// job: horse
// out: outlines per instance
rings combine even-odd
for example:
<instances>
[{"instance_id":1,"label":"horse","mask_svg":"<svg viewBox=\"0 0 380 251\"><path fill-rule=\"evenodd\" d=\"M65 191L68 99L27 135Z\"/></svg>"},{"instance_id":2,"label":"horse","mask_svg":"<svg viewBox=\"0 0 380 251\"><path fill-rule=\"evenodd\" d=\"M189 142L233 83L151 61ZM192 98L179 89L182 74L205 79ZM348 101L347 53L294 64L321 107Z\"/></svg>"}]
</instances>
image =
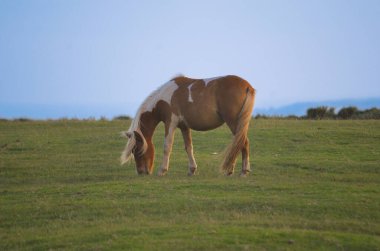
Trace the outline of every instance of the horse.
<instances>
[{"instance_id":1,"label":"horse","mask_svg":"<svg viewBox=\"0 0 380 251\"><path fill-rule=\"evenodd\" d=\"M137 174L153 174L154 150L152 139L155 129L160 122L164 123L165 132L163 161L158 172L159 177L165 175L169 168L169 162L176 128L180 129L184 140L185 150L188 156L188 176L194 175L197 170L197 164L194 157L191 130L202 131L212 130L226 123L233 135L232 141L225 151L221 169L229 176L233 174L238 154L242 152L242 166L241 175L245 176L250 172L249 153L249 141L247 135L253 109L256 90L245 80L235 75L229 75L205 79L195 79L182 76L175 77L150 94L140 106L128 130L122 134L129 139L121 156L121 164L127 163L134 156Z\"/></svg>"}]
</instances>

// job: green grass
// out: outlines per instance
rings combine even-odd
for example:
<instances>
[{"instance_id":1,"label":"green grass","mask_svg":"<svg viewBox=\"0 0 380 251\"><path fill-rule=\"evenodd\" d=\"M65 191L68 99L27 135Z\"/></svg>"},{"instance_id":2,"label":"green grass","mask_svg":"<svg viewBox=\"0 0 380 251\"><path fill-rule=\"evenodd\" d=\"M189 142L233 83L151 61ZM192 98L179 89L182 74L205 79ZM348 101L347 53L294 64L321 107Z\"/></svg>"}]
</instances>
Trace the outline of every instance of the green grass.
<instances>
[{"instance_id":1,"label":"green grass","mask_svg":"<svg viewBox=\"0 0 380 251\"><path fill-rule=\"evenodd\" d=\"M251 144L253 173L247 178L225 177L219 170L220 154L231 137L226 127L207 132L193 132L194 149L199 168L198 176L187 178L187 157L184 151L181 135L177 132L169 173L165 177L149 176L137 176L133 165L119 166L119 156L126 142L119 136L119 132L128 128L128 122L118 121L36 121L20 122L0 121L0 250L209 250L380 250L380 121L303 121L274 119L270 120L253 120L249 134ZM163 131L161 125L155 135L156 155L155 167L159 165L162 157Z\"/></svg>"}]
</instances>

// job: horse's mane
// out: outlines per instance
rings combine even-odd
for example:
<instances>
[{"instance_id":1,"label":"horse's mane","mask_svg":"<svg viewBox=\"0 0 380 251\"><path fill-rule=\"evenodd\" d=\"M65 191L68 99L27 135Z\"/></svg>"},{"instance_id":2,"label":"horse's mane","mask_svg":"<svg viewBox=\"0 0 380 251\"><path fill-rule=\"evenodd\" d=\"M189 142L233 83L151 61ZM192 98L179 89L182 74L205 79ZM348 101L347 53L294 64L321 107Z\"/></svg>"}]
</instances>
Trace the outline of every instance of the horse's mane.
<instances>
[{"instance_id":1,"label":"horse's mane","mask_svg":"<svg viewBox=\"0 0 380 251\"><path fill-rule=\"evenodd\" d=\"M122 164L126 163L131 160L136 143L136 137L135 132L139 133L144 142L143 141L143 145L142 149L140 149L138 154L144 154L147 150L148 147L145 139L140 129L142 125L140 120L141 116L141 114L147 110L152 109L151 105L155 102L158 97L159 90L160 90L162 86L160 86L160 87L151 93L144 101L139 107L133 120L132 121L130 126L127 132L123 132L123 134L122 135L127 137L128 141L126 146L121 156L121 162Z\"/></svg>"},{"instance_id":2,"label":"horse's mane","mask_svg":"<svg viewBox=\"0 0 380 251\"><path fill-rule=\"evenodd\" d=\"M135 132L140 134L140 135L143 140L143 147L140 149L138 154L144 154L147 150L147 144L143 135L140 128L141 128L141 123L140 121L141 115L146 107L147 100L151 98L154 94L154 91L152 94L147 97L145 101L141 104L137 111L135 116L131 123L130 127L129 127L128 131L122 133L122 136L124 136L129 139L124 150L121 156L121 164L124 164L130 161L134 155L132 154L135 149L136 143L136 137Z\"/></svg>"},{"instance_id":3,"label":"horse's mane","mask_svg":"<svg viewBox=\"0 0 380 251\"><path fill-rule=\"evenodd\" d=\"M170 80L170 81L159 87L149 95L139 107L134 118L131 123L130 127L127 132L124 132L123 135L128 137L128 142L122 154L121 159L122 164L128 162L131 158L133 154L132 154L135 149L136 143L136 132L140 135L143 141L143 147L139 150L138 154L144 154L147 150L148 147L145 139L141 131L142 124L140 120L142 113L153 110L157 102L161 99L165 92L169 91L173 92L178 87L175 84L175 88L173 91L173 85L166 85L171 82L175 80L174 79L183 77L185 76L181 74Z\"/></svg>"},{"instance_id":4,"label":"horse's mane","mask_svg":"<svg viewBox=\"0 0 380 251\"><path fill-rule=\"evenodd\" d=\"M137 140L136 141L136 136L135 132L139 134L143 141L143 146L142 148L138 150L138 154L142 155L143 154L147 151L147 147L148 147L145 139L140 129L140 121L139 123L140 113L132 122L130 127L128 131L122 133L122 137L123 136L129 139L124 150L121 156L121 163L124 164L130 161L134 155L131 153L134 153Z\"/></svg>"}]
</instances>

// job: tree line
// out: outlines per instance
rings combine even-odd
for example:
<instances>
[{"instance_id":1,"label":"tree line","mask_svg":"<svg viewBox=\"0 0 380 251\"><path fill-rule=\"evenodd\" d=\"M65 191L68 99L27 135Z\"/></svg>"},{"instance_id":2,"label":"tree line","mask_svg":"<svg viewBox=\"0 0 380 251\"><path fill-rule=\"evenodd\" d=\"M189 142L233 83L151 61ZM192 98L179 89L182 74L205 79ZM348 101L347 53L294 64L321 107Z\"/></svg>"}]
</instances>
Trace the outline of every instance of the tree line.
<instances>
[{"instance_id":1,"label":"tree line","mask_svg":"<svg viewBox=\"0 0 380 251\"><path fill-rule=\"evenodd\" d=\"M361 110L354 106L344 107L337 112L334 107L320 106L321 107L310 108L306 110L306 115L300 116L292 115L283 117L263 115L259 114L254 117L257 118L272 118L276 117L278 118L301 119L311 119L315 120L326 119L341 119L345 120L350 119L380 119L380 109L374 107L370 109Z\"/></svg>"}]
</instances>

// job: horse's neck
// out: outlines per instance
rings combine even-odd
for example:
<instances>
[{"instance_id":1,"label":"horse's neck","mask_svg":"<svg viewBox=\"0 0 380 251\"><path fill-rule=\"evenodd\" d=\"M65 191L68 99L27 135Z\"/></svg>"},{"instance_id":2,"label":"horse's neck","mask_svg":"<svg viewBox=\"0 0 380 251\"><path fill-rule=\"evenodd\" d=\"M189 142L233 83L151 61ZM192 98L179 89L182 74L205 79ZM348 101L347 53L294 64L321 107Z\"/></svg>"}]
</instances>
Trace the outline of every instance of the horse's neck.
<instances>
[{"instance_id":1,"label":"horse's neck","mask_svg":"<svg viewBox=\"0 0 380 251\"><path fill-rule=\"evenodd\" d=\"M145 139L147 142L151 142L152 140L153 134L159 122L151 112L147 113L144 114L144 115L140 117L140 129L145 138Z\"/></svg>"}]
</instances>

